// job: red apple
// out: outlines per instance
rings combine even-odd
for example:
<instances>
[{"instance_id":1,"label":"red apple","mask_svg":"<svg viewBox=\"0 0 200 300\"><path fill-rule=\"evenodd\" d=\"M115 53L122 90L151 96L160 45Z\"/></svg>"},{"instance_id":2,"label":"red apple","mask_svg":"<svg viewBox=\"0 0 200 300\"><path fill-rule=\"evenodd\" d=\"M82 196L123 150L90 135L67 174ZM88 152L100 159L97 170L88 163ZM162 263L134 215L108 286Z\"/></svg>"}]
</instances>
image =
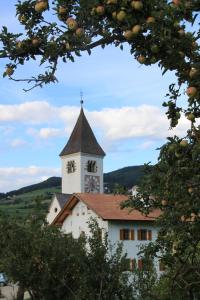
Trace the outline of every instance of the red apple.
<instances>
[{"instance_id":1,"label":"red apple","mask_svg":"<svg viewBox=\"0 0 200 300\"><path fill-rule=\"evenodd\" d=\"M41 43L41 40L38 38L36 37L32 39L31 42L34 47L38 47Z\"/></svg>"},{"instance_id":2,"label":"red apple","mask_svg":"<svg viewBox=\"0 0 200 300\"><path fill-rule=\"evenodd\" d=\"M76 34L78 37L82 37L84 34L84 29L82 28L77 28L76 30Z\"/></svg>"},{"instance_id":3,"label":"red apple","mask_svg":"<svg viewBox=\"0 0 200 300\"><path fill-rule=\"evenodd\" d=\"M141 30L141 26L139 25L135 25L134 27L133 25L132 31L134 35L137 35Z\"/></svg>"},{"instance_id":4,"label":"red apple","mask_svg":"<svg viewBox=\"0 0 200 300\"><path fill-rule=\"evenodd\" d=\"M183 140L179 143L181 147L187 147L188 145L188 141L187 140Z\"/></svg>"},{"instance_id":5,"label":"red apple","mask_svg":"<svg viewBox=\"0 0 200 300\"><path fill-rule=\"evenodd\" d=\"M155 18L150 16L150 17L147 18L146 22L147 24L151 24L155 23Z\"/></svg>"},{"instance_id":6,"label":"red apple","mask_svg":"<svg viewBox=\"0 0 200 300\"><path fill-rule=\"evenodd\" d=\"M140 55L137 59L139 63L144 64L146 60L146 57L142 55Z\"/></svg>"},{"instance_id":7,"label":"red apple","mask_svg":"<svg viewBox=\"0 0 200 300\"><path fill-rule=\"evenodd\" d=\"M58 13L62 15L62 14L66 14L67 12L67 8L63 6L59 6L58 11Z\"/></svg>"},{"instance_id":8,"label":"red apple","mask_svg":"<svg viewBox=\"0 0 200 300\"><path fill-rule=\"evenodd\" d=\"M42 0L40 0L36 2L35 7L35 11L40 13L44 11L48 8L48 1Z\"/></svg>"},{"instance_id":9,"label":"red apple","mask_svg":"<svg viewBox=\"0 0 200 300\"><path fill-rule=\"evenodd\" d=\"M74 18L70 17L71 18L68 18L66 22L70 30L76 30L78 26L77 22Z\"/></svg>"},{"instance_id":10,"label":"red apple","mask_svg":"<svg viewBox=\"0 0 200 300\"><path fill-rule=\"evenodd\" d=\"M131 40L132 39L134 34L133 33L131 30L127 30L124 32L124 36L126 40Z\"/></svg>"},{"instance_id":11,"label":"red apple","mask_svg":"<svg viewBox=\"0 0 200 300\"><path fill-rule=\"evenodd\" d=\"M186 92L189 97L195 97L196 96L198 91L196 87L188 87L188 90L187 88Z\"/></svg>"},{"instance_id":12,"label":"red apple","mask_svg":"<svg viewBox=\"0 0 200 300\"><path fill-rule=\"evenodd\" d=\"M4 72L9 76L10 76L14 73L14 69L11 67L7 67L6 71Z\"/></svg>"},{"instance_id":13,"label":"red apple","mask_svg":"<svg viewBox=\"0 0 200 300\"><path fill-rule=\"evenodd\" d=\"M173 4L177 6L179 6L181 2L180 0L173 0Z\"/></svg>"}]
</instances>

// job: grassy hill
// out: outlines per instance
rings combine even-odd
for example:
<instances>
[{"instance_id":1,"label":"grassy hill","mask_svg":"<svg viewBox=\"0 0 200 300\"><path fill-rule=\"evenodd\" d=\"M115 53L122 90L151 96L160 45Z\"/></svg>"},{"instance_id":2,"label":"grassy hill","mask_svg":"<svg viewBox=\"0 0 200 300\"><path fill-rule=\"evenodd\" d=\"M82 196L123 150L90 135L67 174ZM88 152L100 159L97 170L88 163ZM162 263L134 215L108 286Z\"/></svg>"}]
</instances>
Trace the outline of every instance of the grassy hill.
<instances>
[{"instance_id":1,"label":"grassy hill","mask_svg":"<svg viewBox=\"0 0 200 300\"><path fill-rule=\"evenodd\" d=\"M61 192L61 177L52 177L42 182L25 187L5 193L0 193L0 210L6 213L10 216L14 216L25 217L32 212L35 205L36 201L40 201L42 209L46 212L50 203L53 193L57 192ZM104 174L104 182L106 187L112 192L116 184L123 186L129 189L134 185L138 183L143 174L143 166L130 166L132 167L127 167L111 172Z\"/></svg>"}]
</instances>

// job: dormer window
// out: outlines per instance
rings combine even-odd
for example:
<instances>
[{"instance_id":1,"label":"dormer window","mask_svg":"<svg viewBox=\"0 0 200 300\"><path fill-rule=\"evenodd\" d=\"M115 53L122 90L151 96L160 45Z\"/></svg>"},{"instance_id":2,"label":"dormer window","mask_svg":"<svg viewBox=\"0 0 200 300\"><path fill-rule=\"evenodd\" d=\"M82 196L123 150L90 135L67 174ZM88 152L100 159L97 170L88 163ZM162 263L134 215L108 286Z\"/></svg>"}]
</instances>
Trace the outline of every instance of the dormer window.
<instances>
[{"instance_id":1,"label":"dormer window","mask_svg":"<svg viewBox=\"0 0 200 300\"><path fill-rule=\"evenodd\" d=\"M67 166L67 173L74 173L76 169L75 162L73 159L72 161L68 161L67 164L66 168Z\"/></svg>"},{"instance_id":2,"label":"dormer window","mask_svg":"<svg viewBox=\"0 0 200 300\"><path fill-rule=\"evenodd\" d=\"M87 165L87 172L89 172L96 173L97 171L97 165L96 161L90 160L88 160Z\"/></svg>"}]
</instances>

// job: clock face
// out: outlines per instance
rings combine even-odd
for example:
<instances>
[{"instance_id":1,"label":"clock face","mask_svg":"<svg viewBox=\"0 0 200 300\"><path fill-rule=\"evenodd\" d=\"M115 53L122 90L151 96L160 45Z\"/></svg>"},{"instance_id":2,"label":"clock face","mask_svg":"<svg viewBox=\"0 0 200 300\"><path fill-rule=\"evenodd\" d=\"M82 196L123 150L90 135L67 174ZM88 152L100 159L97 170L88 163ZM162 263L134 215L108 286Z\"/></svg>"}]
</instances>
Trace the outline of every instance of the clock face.
<instances>
[{"instance_id":1,"label":"clock face","mask_svg":"<svg viewBox=\"0 0 200 300\"><path fill-rule=\"evenodd\" d=\"M99 176L85 175L85 192L90 193L99 193L100 191L100 178Z\"/></svg>"}]
</instances>

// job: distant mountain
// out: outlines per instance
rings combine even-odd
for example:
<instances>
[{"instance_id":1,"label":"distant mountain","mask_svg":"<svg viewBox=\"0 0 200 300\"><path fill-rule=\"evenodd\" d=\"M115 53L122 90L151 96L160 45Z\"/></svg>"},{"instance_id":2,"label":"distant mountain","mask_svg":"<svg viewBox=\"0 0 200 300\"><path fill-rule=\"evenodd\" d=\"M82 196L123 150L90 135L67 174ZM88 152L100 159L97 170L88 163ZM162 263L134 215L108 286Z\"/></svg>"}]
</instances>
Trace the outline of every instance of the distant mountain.
<instances>
[{"instance_id":1,"label":"distant mountain","mask_svg":"<svg viewBox=\"0 0 200 300\"><path fill-rule=\"evenodd\" d=\"M112 191L116 184L123 186L127 188L130 188L138 183L143 174L143 172L144 166L128 166L130 167L126 167L107 173L104 174L104 182L106 186L107 187ZM42 182L24 187L17 190L14 190L4 194L5 193L0 193L0 199L10 196L11 197L15 195L17 196L22 194L39 190L49 188L61 187L61 178L59 177L51 177L46 180Z\"/></svg>"},{"instance_id":2,"label":"distant mountain","mask_svg":"<svg viewBox=\"0 0 200 300\"><path fill-rule=\"evenodd\" d=\"M55 187L61 187L61 178L59 177L51 177L46 180L40 183L35 184L27 186L28 187L19 188L21 189L11 191L6 194L8 196L18 195L42 189L50 188Z\"/></svg>"},{"instance_id":3,"label":"distant mountain","mask_svg":"<svg viewBox=\"0 0 200 300\"><path fill-rule=\"evenodd\" d=\"M104 184L112 190L115 186L117 184L121 186L123 186L129 189L135 185L137 185L139 182L144 173L144 166L128 166L130 167L125 167L121 169L107 173L104 174Z\"/></svg>"}]
</instances>

